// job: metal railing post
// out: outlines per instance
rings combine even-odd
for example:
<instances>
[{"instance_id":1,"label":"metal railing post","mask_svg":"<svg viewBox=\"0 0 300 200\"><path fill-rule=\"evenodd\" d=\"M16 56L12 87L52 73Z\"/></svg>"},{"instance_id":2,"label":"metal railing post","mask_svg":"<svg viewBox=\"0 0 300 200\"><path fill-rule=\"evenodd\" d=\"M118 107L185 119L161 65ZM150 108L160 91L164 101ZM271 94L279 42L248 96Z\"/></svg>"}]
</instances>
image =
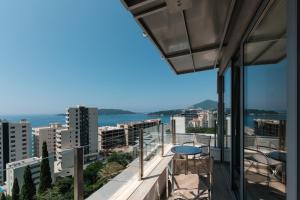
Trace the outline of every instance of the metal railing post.
<instances>
[{"instance_id":1,"label":"metal railing post","mask_svg":"<svg viewBox=\"0 0 300 200\"><path fill-rule=\"evenodd\" d=\"M168 166L165 170L166 176L166 196L168 199L169 195L169 177Z\"/></svg>"},{"instance_id":2,"label":"metal railing post","mask_svg":"<svg viewBox=\"0 0 300 200\"><path fill-rule=\"evenodd\" d=\"M161 143L160 132L160 124L161 126L160 122L159 124L157 124L156 128L157 128L156 132L157 130L158 141L157 141L159 145Z\"/></svg>"},{"instance_id":3,"label":"metal railing post","mask_svg":"<svg viewBox=\"0 0 300 200\"><path fill-rule=\"evenodd\" d=\"M144 167L144 157L143 159L144 155L144 151L143 153L144 149L143 140L143 136L144 132L143 129L140 129L139 142L140 153L139 157L140 171L139 170L140 174L139 172L140 177L139 177L141 181L143 179Z\"/></svg>"},{"instance_id":4,"label":"metal railing post","mask_svg":"<svg viewBox=\"0 0 300 200\"><path fill-rule=\"evenodd\" d=\"M164 125L162 122L161 127L161 156L164 156Z\"/></svg>"},{"instance_id":5,"label":"metal railing post","mask_svg":"<svg viewBox=\"0 0 300 200\"><path fill-rule=\"evenodd\" d=\"M217 121L215 121L215 125L214 136L214 146L216 149L217 143Z\"/></svg>"},{"instance_id":6,"label":"metal railing post","mask_svg":"<svg viewBox=\"0 0 300 200\"><path fill-rule=\"evenodd\" d=\"M175 145L176 143L176 123L174 119L171 120L171 124L172 138L172 144Z\"/></svg>"},{"instance_id":7,"label":"metal railing post","mask_svg":"<svg viewBox=\"0 0 300 200\"><path fill-rule=\"evenodd\" d=\"M79 147L75 149L74 156L74 200L82 200L84 199L83 192L83 161L83 148L81 147Z\"/></svg>"}]
</instances>

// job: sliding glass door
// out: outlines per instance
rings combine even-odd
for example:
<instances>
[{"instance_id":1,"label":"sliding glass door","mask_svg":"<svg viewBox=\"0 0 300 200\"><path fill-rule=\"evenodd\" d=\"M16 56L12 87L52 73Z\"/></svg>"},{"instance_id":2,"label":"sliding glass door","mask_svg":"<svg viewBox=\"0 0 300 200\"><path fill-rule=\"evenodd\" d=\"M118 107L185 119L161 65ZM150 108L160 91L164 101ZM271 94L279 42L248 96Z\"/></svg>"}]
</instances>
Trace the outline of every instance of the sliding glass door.
<instances>
[{"instance_id":1,"label":"sliding glass door","mask_svg":"<svg viewBox=\"0 0 300 200\"><path fill-rule=\"evenodd\" d=\"M273 200L286 198L286 157L287 153L286 138L286 126L287 122L286 118L287 104L287 71L286 48L286 10L287 0L276 0L268 3L263 13L260 17L247 38L243 46L243 95L243 114L242 118L243 122L243 165L244 187L244 199L271 199Z\"/></svg>"}]
</instances>

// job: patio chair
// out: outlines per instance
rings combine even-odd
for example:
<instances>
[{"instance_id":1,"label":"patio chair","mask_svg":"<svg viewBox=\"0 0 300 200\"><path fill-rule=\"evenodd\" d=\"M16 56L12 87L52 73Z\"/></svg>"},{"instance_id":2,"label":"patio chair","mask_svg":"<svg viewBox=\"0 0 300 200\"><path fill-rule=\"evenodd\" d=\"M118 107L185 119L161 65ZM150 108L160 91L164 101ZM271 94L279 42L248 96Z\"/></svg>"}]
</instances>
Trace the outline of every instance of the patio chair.
<instances>
[{"instance_id":1,"label":"patio chair","mask_svg":"<svg viewBox=\"0 0 300 200\"><path fill-rule=\"evenodd\" d=\"M281 162L268 157L268 154L266 154L259 150L251 148L245 148L244 151L244 160L248 163L244 163L249 165L245 168L245 173L247 181L257 183L266 183L269 189L270 189L270 183L273 179L277 181L277 174L280 169L282 169L283 163Z\"/></svg>"},{"instance_id":2,"label":"patio chair","mask_svg":"<svg viewBox=\"0 0 300 200\"><path fill-rule=\"evenodd\" d=\"M188 160L188 168L189 170L187 175L185 175L185 168L186 160L182 159L174 158L173 161L172 184L172 195L170 199L174 200L177 199L211 199L212 186L213 164L213 159L209 157L203 158Z\"/></svg>"},{"instance_id":3,"label":"patio chair","mask_svg":"<svg viewBox=\"0 0 300 200\"><path fill-rule=\"evenodd\" d=\"M195 144L196 142L195 146L197 146L201 148L202 148L202 152L201 154L202 158L204 156L211 157L211 136L202 135L196 134L195 137Z\"/></svg>"}]
</instances>

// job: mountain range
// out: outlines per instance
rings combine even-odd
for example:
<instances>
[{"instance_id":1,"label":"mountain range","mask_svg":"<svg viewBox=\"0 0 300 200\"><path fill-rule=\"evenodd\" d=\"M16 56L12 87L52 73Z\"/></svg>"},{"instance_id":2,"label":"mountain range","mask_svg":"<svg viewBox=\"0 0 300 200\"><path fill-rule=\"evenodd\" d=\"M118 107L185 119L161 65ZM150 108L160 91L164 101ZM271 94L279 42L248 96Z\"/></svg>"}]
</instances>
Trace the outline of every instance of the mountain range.
<instances>
[{"instance_id":1,"label":"mountain range","mask_svg":"<svg viewBox=\"0 0 300 200\"><path fill-rule=\"evenodd\" d=\"M206 100L201 102L190 106L186 108L178 109L166 110L148 113L148 115L173 115L180 114L182 113L184 109L197 109L212 110L216 110L217 108L217 102L212 100ZM131 111L120 109L108 109L100 108L102 109L98 109L98 114L101 115L111 115L128 114L136 114L136 113ZM57 114L63 116L66 114Z\"/></svg>"},{"instance_id":2,"label":"mountain range","mask_svg":"<svg viewBox=\"0 0 300 200\"><path fill-rule=\"evenodd\" d=\"M209 110L213 110L217 109L218 103L217 101L211 100L205 100L201 102L193 105L188 108L191 109L200 109Z\"/></svg>"},{"instance_id":3,"label":"mountain range","mask_svg":"<svg viewBox=\"0 0 300 200\"><path fill-rule=\"evenodd\" d=\"M122 114L134 114L136 113L131 111L119 109L98 109L98 113L101 115L107 115L111 114L109 115Z\"/></svg>"},{"instance_id":4,"label":"mountain range","mask_svg":"<svg viewBox=\"0 0 300 200\"><path fill-rule=\"evenodd\" d=\"M136 114L136 113L131 111L119 109L107 109L101 108L103 109L98 109L98 114L101 115L111 115L126 114ZM57 114L60 116L65 116L65 114Z\"/></svg>"}]
</instances>

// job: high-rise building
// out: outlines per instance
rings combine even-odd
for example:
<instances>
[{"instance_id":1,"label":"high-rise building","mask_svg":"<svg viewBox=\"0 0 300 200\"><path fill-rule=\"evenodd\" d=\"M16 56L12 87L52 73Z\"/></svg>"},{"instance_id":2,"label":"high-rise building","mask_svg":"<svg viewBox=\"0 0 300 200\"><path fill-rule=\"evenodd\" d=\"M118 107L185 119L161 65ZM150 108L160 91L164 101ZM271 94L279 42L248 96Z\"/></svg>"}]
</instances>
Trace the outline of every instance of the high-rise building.
<instances>
[{"instance_id":1,"label":"high-rise building","mask_svg":"<svg viewBox=\"0 0 300 200\"><path fill-rule=\"evenodd\" d=\"M204 110L206 111L202 111L198 113L198 118L200 122L200 127L207 128L214 128L216 119L215 118L212 111Z\"/></svg>"},{"instance_id":2,"label":"high-rise building","mask_svg":"<svg viewBox=\"0 0 300 200\"><path fill-rule=\"evenodd\" d=\"M77 106L79 107L68 108L67 113L66 119L67 127L69 130L73 130L75 135L75 146L80 146L84 147L84 153L86 154L90 154L97 153L98 151L98 109L96 108L90 108L82 106Z\"/></svg>"},{"instance_id":3,"label":"high-rise building","mask_svg":"<svg viewBox=\"0 0 300 200\"><path fill-rule=\"evenodd\" d=\"M99 149L100 150L106 150L124 146L126 145L126 142L125 129L123 128L109 126L105 126L103 127L99 127L98 131Z\"/></svg>"},{"instance_id":4,"label":"high-rise building","mask_svg":"<svg viewBox=\"0 0 300 200\"><path fill-rule=\"evenodd\" d=\"M31 124L25 120L21 120L20 122L16 123L9 122L5 121L0 121L0 183L4 182L6 178L6 173L5 171L7 163L13 162L29 158L31 157Z\"/></svg>"},{"instance_id":5,"label":"high-rise building","mask_svg":"<svg viewBox=\"0 0 300 200\"><path fill-rule=\"evenodd\" d=\"M57 130L65 128L61 124L57 123L53 123L48 126L44 127L33 128L33 133L32 131L33 137L33 152L34 156L39 157L43 156L42 155L42 148L43 142L46 142L47 143L47 147L48 153L52 153L55 154L56 150L56 132Z\"/></svg>"},{"instance_id":6,"label":"high-rise building","mask_svg":"<svg viewBox=\"0 0 300 200\"><path fill-rule=\"evenodd\" d=\"M6 176L7 184L6 182L7 188L7 194L12 195L12 190L15 177L16 178L17 178L19 186L21 189L24 183L23 177L24 173L24 172L27 166L30 166L31 171L33 180L37 190L40 182L40 170L41 158L35 157L34 157L26 159L17 161L9 163L6 165L7 171ZM49 154L49 162L50 170L52 178L52 183L54 183L55 179L54 174L54 170L53 166L54 158L52 154Z\"/></svg>"},{"instance_id":7,"label":"high-rise building","mask_svg":"<svg viewBox=\"0 0 300 200\"><path fill-rule=\"evenodd\" d=\"M56 130L56 155L55 170L59 172L65 170L69 170L69 169L74 167L74 147L80 146L79 145L79 138L76 134L74 130L66 128L62 129L60 129Z\"/></svg>"},{"instance_id":8,"label":"high-rise building","mask_svg":"<svg viewBox=\"0 0 300 200\"><path fill-rule=\"evenodd\" d=\"M59 171L65 173L72 173L74 165L74 148L79 147L83 147L85 156L85 162L88 162L97 158L98 152L98 108L89 108L81 106L77 106L79 107L68 108L66 115L66 127L56 130L56 154L55 171Z\"/></svg>"},{"instance_id":9,"label":"high-rise building","mask_svg":"<svg viewBox=\"0 0 300 200\"><path fill-rule=\"evenodd\" d=\"M188 126L189 122L193 120L193 119L198 117L198 115L199 109L187 109L183 111L182 116L184 116L186 121L185 124L186 122L186 126Z\"/></svg>"},{"instance_id":10,"label":"high-rise building","mask_svg":"<svg viewBox=\"0 0 300 200\"><path fill-rule=\"evenodd\" d=\"M208 110L201 110L203 111L199 111L197 117L193 119L193 120L189 122L189 126L195 127L206 128L214 128L215 126L216 118L213 112Z\"/></svg>"}]
</instances>

